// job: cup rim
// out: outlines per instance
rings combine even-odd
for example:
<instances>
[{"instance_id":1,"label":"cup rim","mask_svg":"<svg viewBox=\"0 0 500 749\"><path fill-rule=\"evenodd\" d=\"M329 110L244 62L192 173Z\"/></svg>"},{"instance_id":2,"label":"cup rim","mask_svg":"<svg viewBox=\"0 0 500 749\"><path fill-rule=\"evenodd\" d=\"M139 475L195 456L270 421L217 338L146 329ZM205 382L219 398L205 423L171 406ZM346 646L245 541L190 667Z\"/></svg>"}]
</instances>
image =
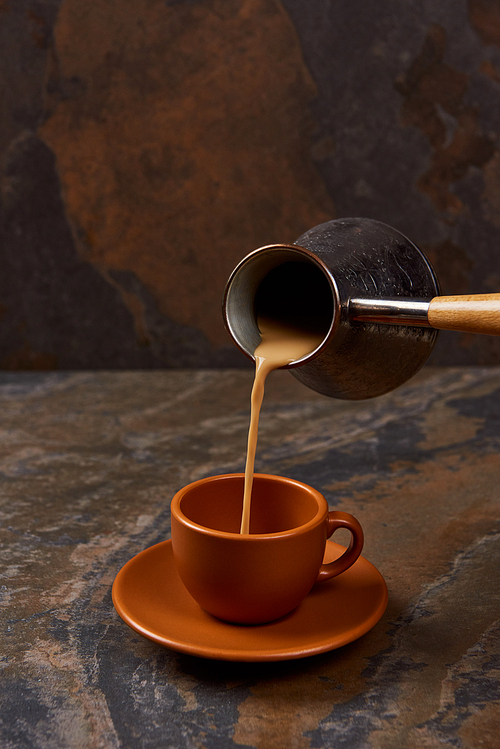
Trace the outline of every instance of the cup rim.
<instances>
[{"instance_id":1,"label":"cup rim","mask_svg":"<svg viewBox=\"0 0 500 749\"><path fill-rule=\"evenodd\" d=\"M323 494L313 487L295 479L270 474L254 473L254 480L266 479L275 482L295 485L308 492L317 502L317 513L306 523L287 530L269 533L258 533L243 534L215 529L199 524L187 517L180 508L182 499L188 491L200 485L210 482L245 477L243 472L209 476L190 483L177 491L171 501L171 515L187 527L191 529L206 535L230 539L240 542L247 542L275 538L282 538L304 534L314 527L320 524L327 515L329 510L328 504Z\"/></svg>"}]
</instances>

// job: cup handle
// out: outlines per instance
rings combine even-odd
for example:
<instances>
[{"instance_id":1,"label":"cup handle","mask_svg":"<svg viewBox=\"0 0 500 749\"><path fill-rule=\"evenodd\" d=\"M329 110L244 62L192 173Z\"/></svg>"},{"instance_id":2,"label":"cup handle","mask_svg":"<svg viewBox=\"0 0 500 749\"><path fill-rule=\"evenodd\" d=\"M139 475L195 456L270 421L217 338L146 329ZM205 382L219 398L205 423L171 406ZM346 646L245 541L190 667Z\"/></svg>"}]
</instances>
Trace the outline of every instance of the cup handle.
<instances>
[{"instance_id":1,"label":"cup handle","mask_svg":"<svg viewBox=\"0 0 500 749\"><path fill-rule=\"evenodd\" d=\"M353 565L360 555L363 547L364 540L364 536L362 528L359 522L349 513L338 511L329 511L327 518L327 539L339 528L347 528L352 534L351 541L348 547L341 557L327 564L322 564L318 576L317 581L324 581L339 575Z\"/></svg>"}]
</instances>

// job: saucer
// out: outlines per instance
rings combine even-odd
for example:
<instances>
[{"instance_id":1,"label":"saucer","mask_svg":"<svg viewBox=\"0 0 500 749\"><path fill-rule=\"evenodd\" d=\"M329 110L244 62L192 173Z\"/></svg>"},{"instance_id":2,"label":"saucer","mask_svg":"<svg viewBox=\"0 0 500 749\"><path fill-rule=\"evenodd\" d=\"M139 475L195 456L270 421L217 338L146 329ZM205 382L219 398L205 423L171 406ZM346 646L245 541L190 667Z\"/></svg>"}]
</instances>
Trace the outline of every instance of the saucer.
<instances>
[{"instance_id":1,"label":"saucer","mask_svg":"<svg viewBox=\"0 0 500 749\"><path fill-rule=\"evenodd\" d=\"M223 622L204 611L187 592L177 573L174 562L171 541L167 540L142 551L125 564L116 577L112 589L113 603L118 614L132 629L151 640L176 651L206 658L231 661L275 661L301 658L333 650L352 642L367 632L379 621L385 610L388 598L387 587L383 577L371 563L361 556L347 571L337 577L315 585L310 593L293 612L272 623L260 625L235 625ZM324 561L331 561L344 552L345 548L328 540Z\"/></svg>"}]
</instances>

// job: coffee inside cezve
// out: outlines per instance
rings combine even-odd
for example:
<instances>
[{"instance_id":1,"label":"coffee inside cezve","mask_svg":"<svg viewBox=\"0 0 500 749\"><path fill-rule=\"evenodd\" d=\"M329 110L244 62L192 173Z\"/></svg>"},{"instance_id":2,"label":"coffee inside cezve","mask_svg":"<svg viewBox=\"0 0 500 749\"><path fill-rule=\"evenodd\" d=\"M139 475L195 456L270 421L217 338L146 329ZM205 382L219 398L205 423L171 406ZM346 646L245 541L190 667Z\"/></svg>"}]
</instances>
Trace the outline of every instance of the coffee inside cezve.
<instances>
[{"instance_id":1,"label":"coffee inside cezve","mask_svg":"<svg viewBox=\"0 0 500 749\"><path fill-rule=\"evenodd\" d=\"M263 398L266 377L271 371L301 359L312 352L321 344L329 330L333 316L333 296L327 280L317 266L302 262L287 262L272 270L260 284L255 299L255 313L262 340L254 351L256 370L251 396L251 415L248 439L245 473L243 508L240 532L247 535L250 531L251 498L260 411Z\"/></svg>"}]
</instances>

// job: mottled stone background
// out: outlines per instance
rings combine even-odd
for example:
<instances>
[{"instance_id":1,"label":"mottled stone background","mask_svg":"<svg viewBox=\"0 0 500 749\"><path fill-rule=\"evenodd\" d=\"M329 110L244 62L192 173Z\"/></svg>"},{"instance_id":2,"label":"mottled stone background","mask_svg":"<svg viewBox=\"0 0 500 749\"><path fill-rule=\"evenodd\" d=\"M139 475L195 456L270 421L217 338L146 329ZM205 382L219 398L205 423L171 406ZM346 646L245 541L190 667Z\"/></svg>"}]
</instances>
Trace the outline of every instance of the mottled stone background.
<instances>
[{"instance_id":1,"label":"mottled stone background","mask_svg":"<svg viewBox=\"0 0 500 749\"><path fill-rule=\"evenodd\" d=\"M292 241L311 226L334 217L369 216L396 226L423 248L435 264L445 293L500 291L500 2L491 0L141 0L0 0L0 124L1 186L0 365L1 369L50 369L245 365L244 360L228 340L221 321L220 298L229 272L243 255L261 244ZM492 336L442 335L433 359L437 363L500 363L500 341Z\"/></svg>"}]
</instances>

